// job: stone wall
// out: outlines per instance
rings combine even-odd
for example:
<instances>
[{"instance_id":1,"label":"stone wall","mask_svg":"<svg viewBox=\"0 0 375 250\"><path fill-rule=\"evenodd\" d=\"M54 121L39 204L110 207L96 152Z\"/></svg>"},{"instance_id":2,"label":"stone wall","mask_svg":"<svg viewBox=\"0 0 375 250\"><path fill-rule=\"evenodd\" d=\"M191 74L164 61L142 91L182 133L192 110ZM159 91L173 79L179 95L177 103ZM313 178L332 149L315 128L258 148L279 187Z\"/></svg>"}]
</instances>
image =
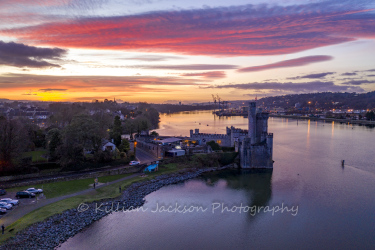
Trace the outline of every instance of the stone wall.
<instances>
[{"instance_id":1,"label":"stone wall","mask_svg":"<svg viewBox=\"0 0 375 250\"><path fill-rule=\"evenodd\" d=\"M227 147L231 147L232 145L231 141L231 137L230 135L222 134L215 134L199 133L199 129L195 129L195 133L194 134L192 129L190 132L190 139L200 141L200 144L205 144L210 141L214 141L220 145L221 146Z\"/></svg>"}]
</instances>

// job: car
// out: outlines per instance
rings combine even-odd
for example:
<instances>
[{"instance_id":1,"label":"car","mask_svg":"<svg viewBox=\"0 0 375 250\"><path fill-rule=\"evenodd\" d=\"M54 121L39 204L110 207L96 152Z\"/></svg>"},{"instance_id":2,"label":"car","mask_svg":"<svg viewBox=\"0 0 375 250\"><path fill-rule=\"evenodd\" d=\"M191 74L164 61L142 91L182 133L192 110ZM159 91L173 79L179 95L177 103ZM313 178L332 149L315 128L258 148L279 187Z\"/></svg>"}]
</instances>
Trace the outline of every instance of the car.
<instances>
[{"instance_id":1,"label":"car","mask_svg":"<svg viewBox=\"0 0 375 250\"><path fill-rule=\"evenodd\" d=\"M0 195L5 195L6 194L6 190L4 189L0 189Z\"/></svg>"},{"instance_id":2,"label":"car","mask_svg":"<svg viewBox=\"0 0 375 250\"><path fill-rule=\"evenodd\" d=\"M7 210L3 208L0 208L0 215L8 213L7 212Z\"/></svg>"},{"instance_id":3,"label":"car","mask_svg":"<svg viewBox=\"0 0 375 250\"><path fill-rule=\"evenodd\" d=\"M31 198L35 197L35 194L25 191L20 191L16 193L16 198Z\"/></svg>"},{"instance_id":4,"label":"car","mask_svg":"<svg viewBox=\"0 0 375 250\"><path fill-rule=\"evenodd\" d=\"M31 188L26 189L25 191L35 194L43 193L43 190L41 189Z\"/></svg>"},{"instance_id":5,"label":"car","mask_svg":"<svg viewBox=\"0 0 375 250\"><path fill-rule=\"evenodd\" d=\"M138 161L130 161L129 165L132 166L140 164L140 162Z\"/></svg>"},{"instance_id":6,"label":"car","mask_svg":"<svg viewBox=\"0 0 375 250\"><path fill-rule=\"evenodd\" d=\"M0 202L0 208L4 208L8 210L12 209L13 206L10 204L8 204L4 202Z\"/></svg>"},{"instance_id":7,"label":"car","mask_svg":"<svg viewBox=\"0 0 375 250\"><path fill-rule=\"evenodd\" d=\"M19 200L14 200L10 198L2 198L1 200L0 198L0 202L4 202L10 204L12 204L14 206L19 204Z\"/></svg>"}]
</instances>

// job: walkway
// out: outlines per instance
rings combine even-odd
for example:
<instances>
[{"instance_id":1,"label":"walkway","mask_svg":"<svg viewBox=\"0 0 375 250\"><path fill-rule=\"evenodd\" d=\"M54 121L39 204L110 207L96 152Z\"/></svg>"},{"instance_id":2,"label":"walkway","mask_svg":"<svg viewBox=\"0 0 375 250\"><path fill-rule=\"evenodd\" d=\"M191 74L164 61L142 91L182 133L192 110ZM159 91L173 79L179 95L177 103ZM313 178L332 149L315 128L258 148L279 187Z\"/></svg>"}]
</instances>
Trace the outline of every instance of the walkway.
<instances>
[{"instance_id":1,"label":"walkway","mask_svg":"<svg viewBox=\"0 0 375 250\"><path fill-rule=\"evenodd\" d=\"M74 193L62 196L51 198L49 199L39 200L35 203L26 205L24 206L16 207L5 215L0 219L0 225L4 224L5 226L6 227L13 223L27 214L37 209L50 204L69 198L80 195L89 194L90 192L94 192L94 188L90 188L85 190L84 190ZM138 173L110 182L106 183L108 184L98 186L96 189L119 182L133 178L138 176L142 174Z\"/></svg>"}]
</instances>

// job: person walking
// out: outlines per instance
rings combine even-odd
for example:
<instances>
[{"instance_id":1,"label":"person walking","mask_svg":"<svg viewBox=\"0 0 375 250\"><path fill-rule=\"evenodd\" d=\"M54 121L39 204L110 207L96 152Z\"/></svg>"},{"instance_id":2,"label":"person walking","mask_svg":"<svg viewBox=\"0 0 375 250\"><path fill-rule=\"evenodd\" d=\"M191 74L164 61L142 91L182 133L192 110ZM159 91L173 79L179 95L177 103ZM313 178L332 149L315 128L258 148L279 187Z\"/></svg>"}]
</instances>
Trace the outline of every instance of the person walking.
<instances>
[{"instance_id":1,"label":"person walking","mask_svg":"<svg viewBox=\"0 0 375 250\"><path fill-rule=\"evenodd\" d=\"M2 234L4 234L5 230L5 228L4 224L1 226L2 230Z\"/></svg>"},{"instance_id":2,"label":"person walking","mask_svg":"<svg viewBox=\"0 0 375 250\"><path fill-rule=\"evenodd\" d=\"M119 193L121 193L121 186L119 184Z\"/></svg>"},{"instance_id":3,"label":"person walking","mask_svg":"<svg viewBox=\"0 0 375 250\"><path fill-rule=\"evenodd\" d=\"M95 181L93 185L93 186L95 190L96 185Z\"/></svg>"}]
</instances>

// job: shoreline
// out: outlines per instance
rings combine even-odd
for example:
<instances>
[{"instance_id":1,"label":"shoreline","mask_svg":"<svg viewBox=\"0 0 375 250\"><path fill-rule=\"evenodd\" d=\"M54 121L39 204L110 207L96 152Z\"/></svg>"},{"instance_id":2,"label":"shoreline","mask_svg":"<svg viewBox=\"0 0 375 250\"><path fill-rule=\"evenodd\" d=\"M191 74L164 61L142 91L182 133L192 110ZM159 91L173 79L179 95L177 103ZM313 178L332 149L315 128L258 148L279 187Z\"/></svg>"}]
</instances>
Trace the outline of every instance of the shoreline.
<instances>
[{"instance_id":1,"label":"shoreline","mask_svg":"<svg viewBox=\"0 0 375 250\"><path fill-rule=\"evenodd\" d=\"M375 121L359 120L341 119L333 118L329 118L311 117L302 116L284 115L277 115L272 114L268 115L271 117L282 118L287 118L299 120L311 120L315 121L334 122L347 123L361 125L375 125Z\"/></svg>"},{"instance_id":2,"label":"shoreline","mask_svg":"<svg viewBox=\"0 0 375 250\"><path fill-rule=\"evenodd\" d=\"M57 248L66 241L86 228L96 221L115 211L123 211L140 207L145 203L145 196L165 186L174 184L198 177L203 173L217 171L235 167L234 163L220 167L186 170L182 172L161 175L149 180L135 183L126 188L118 198L101 200L102 204L99 210L97 207L97 201L87 203L82 203L76 208L70 209L58 214L53 215L45 220L31 225L18 233L13 237L7 240L0 246L0 250L7 249L23 248L30 249L46 249ZM112 210L115 203L116 210Z\"/></svg>"}]
</instances>

